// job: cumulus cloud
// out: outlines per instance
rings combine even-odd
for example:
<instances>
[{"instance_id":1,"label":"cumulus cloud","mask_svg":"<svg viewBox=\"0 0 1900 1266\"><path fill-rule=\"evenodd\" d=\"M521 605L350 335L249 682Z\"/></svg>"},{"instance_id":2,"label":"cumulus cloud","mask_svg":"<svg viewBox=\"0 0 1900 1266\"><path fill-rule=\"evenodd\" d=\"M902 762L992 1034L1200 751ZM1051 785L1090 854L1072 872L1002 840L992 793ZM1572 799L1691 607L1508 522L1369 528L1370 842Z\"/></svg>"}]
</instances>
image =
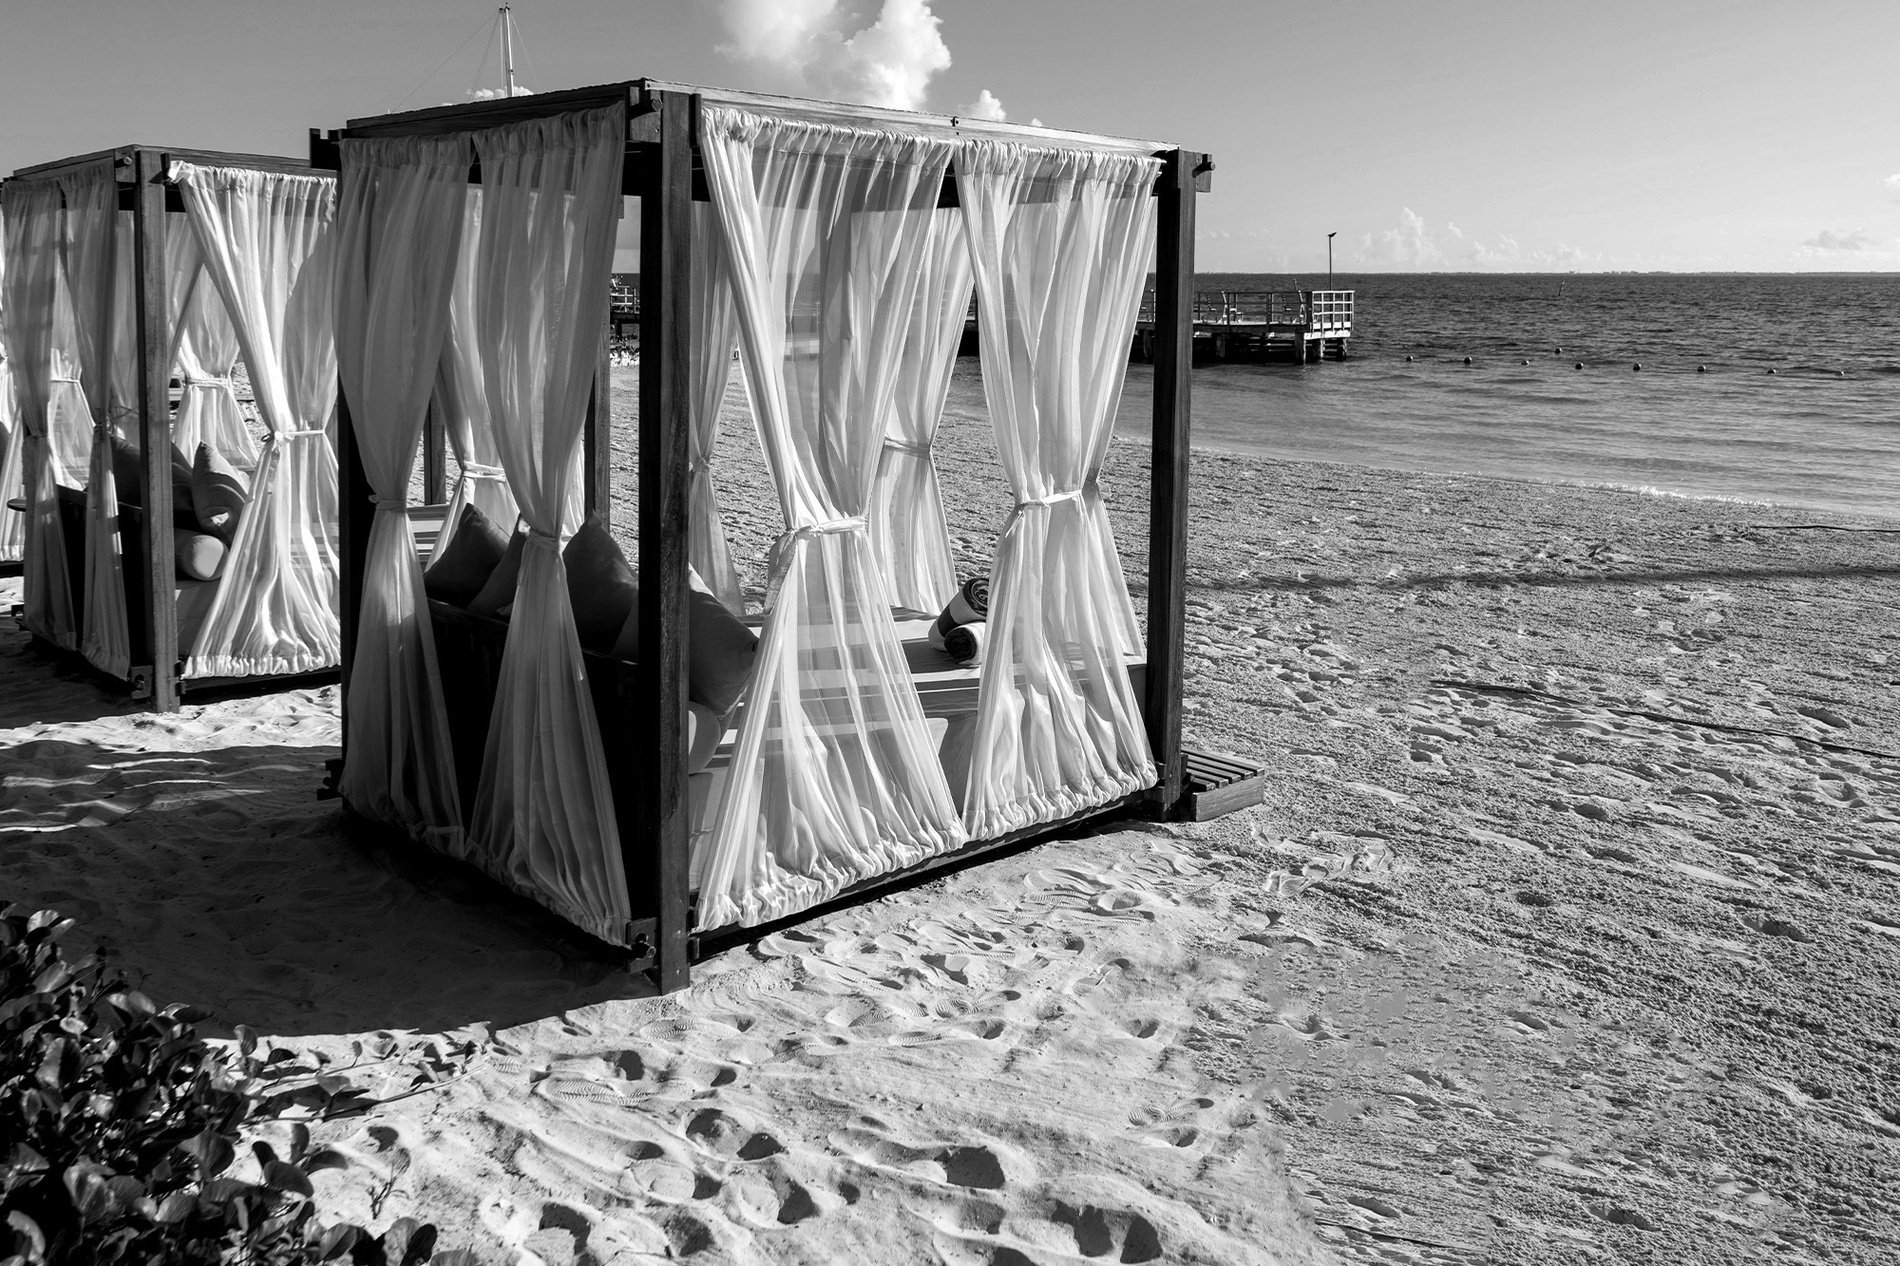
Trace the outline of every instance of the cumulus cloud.
<instances>
[{"instance_id":1,"label":"cumulus cloud","mask_svg":"<svg viewBox=\"0 0 1900 1266\"><path fill-rule=\"evenodd\" d=\"M860 27L856 15L842 11L839 0L713 0L727 38L716 51L763 74L774 86L798 93L887 108L921 109L931 79L952 64L929 0L882 0L875 21ZM986 92L978 100L996 100Z\"/></svg>"},{"instance_id":2,"label":"cumulus cloud","mask_svg":"<svg viewBox=\"0 0 1900 1266\"><path fill-rule=\"evenodd\" d=\"M1449 221L1436 226L1408 207L1403 207L1395 227L1358 234L1350 267L1357 269L1409 271L1503 271L1602 266L1604 257L1564 244L1547 247L1529 246L1510 234L1500 233L1487 239ZM1347 248L1342 240L1340 259Z\"/></svg>"},{"instance_id":3,"label":"cumulus cloud","mask_svg":"<svg viewBox=\"0 0 1900 1266\"><path fill-rule=\"evenodd\" d=\"M472 101L483 101L504 98L510 96L520 96L533 95L534 90L524 85L516 84L511 94L506 88L478 89L471 90L468 94L468 99Z\"/></svg>"},{"instance_id":4,"label":"cumulus cloud","mask_svg":"<svg viewBox=\"0 0 1900 1266\"><path fill-rule=\"evenodd\" d=\"M1007 114L1001 102L987 89L983 89L974 102L958 107L955 113L961 117L1002 122L1007 120Z\"/></svg>"},{"instance_id":5,"label":"cumulus cloud","mask_svg":"<svg viewBox=\"0 0 1900 1266\"><path fill-rule=\"evenodd\" d=\"M1823 230L1817 236L1802 243L1806 248L1826 252L1856 252L1880 249L1881 243L1859 229L1849 233Z\"/></svg>"},{"instance_id":6,"label":"cumulus cloud","mask_svg":"<svg viewBox=\"0 0 1900 1266\"><path fill-rule=\"evenodd\" d=\"M1887 187L1900 192L1900 173L1896 173L1885 178L1882 183Z\"/></svg>"}]
</instances>

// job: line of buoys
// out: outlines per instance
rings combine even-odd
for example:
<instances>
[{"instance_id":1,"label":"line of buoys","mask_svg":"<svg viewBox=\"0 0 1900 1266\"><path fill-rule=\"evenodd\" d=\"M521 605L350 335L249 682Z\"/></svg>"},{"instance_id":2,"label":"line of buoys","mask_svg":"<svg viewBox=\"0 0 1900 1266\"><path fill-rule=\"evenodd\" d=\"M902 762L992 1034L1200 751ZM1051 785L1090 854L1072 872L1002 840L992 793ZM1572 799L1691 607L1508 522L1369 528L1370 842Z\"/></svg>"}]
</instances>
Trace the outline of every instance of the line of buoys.
<instances>
[{"instance_id":1,"label":"line of buoys","mask_svg":"<svg viewBox=\"0 0 1900 1266\"><path fill-rule=\"evenodd\" d=\"M1525 359L1521 359L1520 364L1524 366L1529 366L1532 362L1527 358Z\"/></svg>"},{"instance_id":2,"label":"line of buoys","mask_svg":"<svg viewBox=\"0 0 1900 1266\"><path fill-rule=\"evenodd\" d=\"M1576 362L1574 366L1574 370L1581 370L1585 367L1582 362Z\"/></svg>"},{"instance_id":3,"label":"line of buoys","mask_svg":"<svg viewBox=\"0 0 1900 1266\"><path fill-rule=\"evenodd\" d=\"M1416 358L1412 355L1407 355L1405 359L1407 363L1414 363Z\"/></svg>"},{"instance_id":4,"label":"line of buoys","mask_svg":"<svg viewBox=\"0 0 1900 1266\"><path fill-rule=\"evenodd\" d=\"M1633 371L1641 371L1643 367L1642 363L1638 362L1633 365Z\"/></svg>"},{"instance_id":5,"label":"line of buoys","mask_svg":"<svg viewBox=\"0 0 1900 1266\"><path fill-rule=\"evenodd\" d=\"M1707 366L1704 364L1699 364L1697 367L1697 373L1707 373Z\"/></svg>"},{"instance_id":6,"label":"line of buoys","mask_svg":"<svg viewBox=\"0 0 1900 1266\"><path fill-rule=\"evenodd\" d=\"M1774 375L1778 372L1776 369L1771 367L1765 372L1769 375Z\"/></svg>"},{"instance_id":7,"label":"line of buoys","mask_svg":"<svg viewBox=\"0 0 1900 1266\"><path fill-rule=\"evenodd\" d=\"M1469 366L1474 362L1470 356L1463 357L1463 364Z\"/></svg>"}]
</instances>

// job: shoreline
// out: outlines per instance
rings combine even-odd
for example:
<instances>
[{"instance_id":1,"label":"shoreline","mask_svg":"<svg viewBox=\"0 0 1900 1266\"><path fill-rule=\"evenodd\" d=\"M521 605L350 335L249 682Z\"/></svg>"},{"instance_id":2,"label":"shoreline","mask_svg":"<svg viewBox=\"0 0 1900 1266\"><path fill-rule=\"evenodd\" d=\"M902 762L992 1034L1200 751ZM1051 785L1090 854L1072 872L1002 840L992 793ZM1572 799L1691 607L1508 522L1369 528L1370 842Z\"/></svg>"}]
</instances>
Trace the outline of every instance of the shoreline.
<instances>
[{"instance_id":1,"label":"shoreline","mask_svg":"<svg viewBox=\"0 0 1900 1266\"><path fill-rule=\"evenodd\" d=\"M377 1100L406 1091L434 1045L464 1044L454 1079L361 1116L312 1126L350 1164L316 1176L322 1210L378 1228L412 1214L491 1262L598 1263L695 1247L704 1262L1087 1256L1203 1260L1545 1263L1620 1254L1674 1261L1887 1261L1900 1252L1900 1105L1887 1074L1900 1021L1900 766L1868 752L1900 753L1900 539L1878 534L1794 531L1800 511L1201 450L1190 516L1189 741L1257 756L1271 773L1265 805L1209 824L1138 824L1045 846L785 931L701 965L691 991L658 999L533 915L445 868L349 835L336 804L313 797L338 741L334 687L194 704L172 717L140 714L51 669L0 628L0 737L17 770L0 792L0 896L78 916L75 949L103 940L157 1000L202 1004L311 1063L391 1036L394 1065L340 1074ZM983 430L952 418L942 438L958 565L985 563L1009 504ZM716 470L739 558L762 560L778 520L767 479L735 416ZM1132 583L1145 568L1144 464L1124 450L1110 469L1110 507Z\"/></svg>"}]
</instances>

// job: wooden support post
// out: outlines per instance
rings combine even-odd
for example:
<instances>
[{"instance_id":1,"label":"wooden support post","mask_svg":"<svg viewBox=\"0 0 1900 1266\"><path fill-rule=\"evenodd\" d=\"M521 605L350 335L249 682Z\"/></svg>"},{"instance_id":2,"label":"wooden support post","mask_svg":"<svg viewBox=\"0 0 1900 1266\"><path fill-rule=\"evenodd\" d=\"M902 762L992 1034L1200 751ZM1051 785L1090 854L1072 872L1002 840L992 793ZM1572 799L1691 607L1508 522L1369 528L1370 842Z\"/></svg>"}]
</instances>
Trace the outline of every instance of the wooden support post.
<instances>
[{"instance_id":1,"label":"wooden support post","mask_svg":"<svg viewBox=\"0 0 1900 1266\"><path fill-rule=\"evenodd\" d=\"M686 703L687 498L688 478L692 149L700 99L667 93L659 101L658 153L643 166L649 177L641 198L639 487L640 645L637 668L640 699L648 704L631 727L638 751L651 757L633 762L642 781L636 802L647 810L636 819L620 821L624 866L632 900L656 904L655 975L661 991L677 990L689 983L689 813L683 732Z\"/></svg>"},{"instance_id":2,"label":"wooden support post","mask_svg":"<svg viewBox=\"0 0 1900 1266\"><path fill-rule=\"evenodd\" d=\"M135 329L139 360L138 410L142 456L143 574L129 581L141 594L135 606L139 627L132 628L134 664L150 663L151 706L158 711L176 711L180 703L173 526L172 443L169 393L170 349L167 294L164 158L157 150L134 150L134 212Z\"/></svg>"},{"instance_id":3,"label":"wooden support post","mask_svg":"<svg viewBox=\"0 0 1900 1266\"><path fill-rule=\"evenodd\" d=\"M441 504L447 500L446 444L446 420L439 397L431 398L426 417L423 435L423 492L422 499L425 504ZM444 531L450 526L445 524Z\"/></svg>"},{"instance_id":4,"label":"wooden support post","mask_svg":"<svg viewBox=\"0 0 1900 1266\"><path fill-rule=\"evenodd\" d=\"M353 421L344 392L337 392L337 455L339 475L339 613L341 693L346 723L350 676L358 634L358 623L367 562L367 550L375 510L373 494L354 435Z\"/></svg>"},{"instance_id":5,"label":"wooden support post","mask_svg":"<svg viewBox=\"0 0 1900 1266\"><path fill-rule=\"evenodd\" d=\"M1149 795L1154 810L1165 817L1182 795L1183 767L1181 748L1190 438L1190 393L1194 292L1195 174L1203 156L1179 149L1166 156L1161 180L1157 229L1155 346L1147 630L1148 657L1145 682L1144 717L1160 780Z\"/></svg>"},{"instance_id":6,"label":"wooden support post","mask_svg":"<svg viewBox=\"0 0 1900 1266\"><path fill-rule=\"evenodd\" d=\"M588 403L583 436L584 468L584 506L588 514L600 512L611 528L612 504L612 465L613 433L609 347L611 320L604 326L596 357L596 372Z\"/></svg>"}]
</instances>

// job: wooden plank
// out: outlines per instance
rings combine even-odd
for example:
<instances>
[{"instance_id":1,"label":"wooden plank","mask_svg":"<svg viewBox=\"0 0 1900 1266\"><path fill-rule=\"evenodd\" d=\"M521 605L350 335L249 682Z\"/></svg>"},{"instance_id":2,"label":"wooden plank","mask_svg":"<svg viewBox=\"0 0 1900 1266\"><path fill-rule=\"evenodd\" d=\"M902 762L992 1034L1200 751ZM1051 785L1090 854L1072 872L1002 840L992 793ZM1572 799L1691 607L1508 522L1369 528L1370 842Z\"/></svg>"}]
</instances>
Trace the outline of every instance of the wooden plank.
<instances>
[{"instance_id":1,"label":"wooden plank","mask_svg":"<svg viewBox=\"0 0 1900 1266\"><path fill-rule=\"evenodd\" d=\"M373 491L355 441L353 421L345 394L339 390L337 398L337 456L339 471L339 606L341 709L345 723L340 732L347 736L347 706L351 668L357 641L359 615L367 562L367 551L374 513Z\"/></svg>"},{"instance_id":2,"label":"wooden plank","mask_svg":"<svg viewBox=\"0 0 1900 1266\"><path fill-rule=\"evenodd\" d=\"M682 738L686 703L687 493L689 378L692 152L697 105L690 97L648 97L661 114L660 142L647 167L649 183L641 199L641 336L639 445L640 694L649 704L633 729L635 749L616 760L616 803L626 803L620 780L637 779L630 789L642 811L620 817L621 837L630 895L656 902L655 975L661 991L681 989L689 982L690 806Z\"/></svg>"},{"instance_id":3,"label":"wooden plank","mask_svg":"<svg viewBox=\"0 0 1900 1266\"><path fill-rule=\"evenodd\" d=\"M728 106L790 118L846 126L887 127L925 134L967 139L997 139L1044 147L1076 146L1159 156L1172 151L1172 145L1158 141L1004 122L802 98L706 86L698 86L658 79L634 81L646 93L664 95L696 95L709 105Z\"/></svg>"},{"instance_id":4,"label":"wooden plank","mask_svg":"<svg viewBox=\"0 0 1900 1266\"><path fill-rule=\"evenodd\" d=\"M1266 777L1262 774L1204 791L1191 791L1183 797L1182 810L1177 816L1191 821L1206 821L1263 803Z\"/></svg>"},{"instance_id":5,"label":"wooden plank","mask_svg":"<svg viewBox=\"0 0 1900 1266\"><path fill-rule=\"evenodd\" d=\"M1006 854L1023 851L1040 844L1077 835L1104 822L1138 813L1145 802L1142 794L1136 793L1058 821L1026 828L994 839L975 841L914 866L853 884L833 899L783 919L753 927L729 925L694 938L694 958L699 961L739 944L749 943L777 931L895 892L912 888Z\"/></svg>"},{"instance_id":6,"label":"wooden plank","mask_svg":"<svg viewBox=\"0 0 1900 1266\"><path fill-rule=\"evenodd\" d=\"M505 98L351 119L342 133L347 137L378 136L419 136L475 130L552 115L613 105L621 101L632 101L631 91L636 81L619 82Z\"/></svg>"},{"instance_id":7,"label":"wooden plank","mask_svg":"<svg viewBox=\"0 0 1900 1266\"><path fill-rule=\"evenodd\" d=\"M135 300L135 330L139 360L138 412L142 452L143 564L139 577L127 579L140 590L135 606L141 627L134 629L133 663L150 664L151 706L158 711L176 711L180 703L173 526L172 442L169 393L170 345L166 283L166 217L163 155L143 148L134 154L136 202L133 209Z\"/></svg>"},{"instance_id":8,"label":"wooden plank","mask_svg":"<svg viewBox=\"0 0 1900 1266\"><path fill-rule=\"evenodd\" d=\"M1189 151L1173 151L1164 160L1157 228L1156 295L1147 631L1148 661L1144 689L1144 716L1159 778L1149 797L1157 813L1167 815L1182 793L1181 737L1185 647L1184 640L1190 448L1191 381L1194 290L1195 191L1192 174L1202 157Z\"/></svg>"},{"instance_id":9,"label":"wooden plank","mask_svg":"<svg viewBox=\"0 0 1900 1266\"><path fill-rule=\"evenodd\" d=\"M426 415L422 438L423 482L423 496L426 504L441 504L447 500L446 443L447 426L438 397L432 397Z\"/></svg>"},{"instance_id":10,"label":"wooden plank","mask_svg":"<svg viewBox=\"0 0 1900 1266\"><path fill-rule=\"evenodd\" d=\"M584 511L590 515L599 512L611 523L612 487L612 456L614 432L611 404L611 382L609 352L610 325L603 322L596 358L594 380L586 408L583 430L583 491Z\"/></svg>"}]
</instances>

